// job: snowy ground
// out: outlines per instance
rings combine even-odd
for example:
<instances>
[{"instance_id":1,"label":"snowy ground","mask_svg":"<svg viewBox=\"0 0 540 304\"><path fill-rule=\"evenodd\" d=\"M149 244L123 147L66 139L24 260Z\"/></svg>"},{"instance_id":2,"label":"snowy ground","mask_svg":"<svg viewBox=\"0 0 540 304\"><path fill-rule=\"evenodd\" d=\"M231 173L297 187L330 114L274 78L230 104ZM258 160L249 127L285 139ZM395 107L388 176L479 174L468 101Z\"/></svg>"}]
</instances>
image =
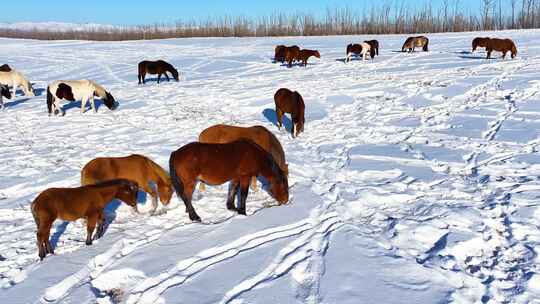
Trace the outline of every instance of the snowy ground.
<instances>
[{"instance_id":1,"label":"snowy ground","mask_svg":"<svg viewBox=\"0 0 540 304\"><path fill-rule=\"evenodd\" d=\"M28 98L18 95L0 115L0 297L3 303L302 303L540 303L539 245L540 241L540 94L540 31L495 32L494 36L514 38L520 50L517 60L484 60L485 53L469 54L473 33L431 35L430 53L397 53L405 36L380 36L381 56L370 62L343 63L345 44L370 37L331 37L254 39L193 39L114 43L1 40L0 61L25 72L34 83L38 97ZM90 247L84 245L84 221L70 223L56 222L51 234L57 253L38 263L35 241L35 226L28 207L39 192L51 186L78 186L80 168L94 157L142 153L167 168L170 152L196 139L201 130L216 123L263 125L277 134L285 149L290 171L291 203L280 207L263 191L249 194L247 218L225 210L226 184L195 195L194 206L203 219L203 224L190 223L176 195L166 213L156 216L134 214L128 207L115 201L106 211L110 224L103 238ZM67 105L65 117L47 117L44 90L52 80L90 78L104 84L121 104L114 113L101 106L97 115L89 111L81 115L76 105ZM301 91L306 102L306 131L295 140L275 126L273 93L282 86ZM183 73L184 81L137 86L136 65L140 60L159 58L172 62ZM270 62L274 44L294 44L321 50L322 60L312 60L308 68L286 68Z\"/></svg>"}]
</instances>

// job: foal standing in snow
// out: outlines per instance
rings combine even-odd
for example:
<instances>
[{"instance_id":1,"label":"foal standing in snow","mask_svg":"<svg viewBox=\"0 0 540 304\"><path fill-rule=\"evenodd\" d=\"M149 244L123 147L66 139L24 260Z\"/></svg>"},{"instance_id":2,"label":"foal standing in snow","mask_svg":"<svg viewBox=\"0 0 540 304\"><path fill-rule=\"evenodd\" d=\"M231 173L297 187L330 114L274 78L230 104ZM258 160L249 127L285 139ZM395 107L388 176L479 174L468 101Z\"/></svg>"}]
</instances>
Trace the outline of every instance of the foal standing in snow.
<instances>
[{"instance_id":1,"label":"foal standing in snow","mask_svg":"<svg viewBox=\"0 0 540 304\"><path fill-rule=\"evenodd\" d=\"M116 110L117 105L113 96L101 86L90 80L71 80L67 81L59 80L61 81L56 81L50 84L47 89L47 104L49 116L54 111L55 115L62 111L62 116L66 112L60 108L60 100L74 101L81 100L81 113L83 113L86 107L86 103L90 100L91 106L95 113L97 112L94 101L94 96L98 96L110 110Z\"/></svg>"},{"instance_id":2,"label":"foal standing in snow","mask_svg":"<svg viewBox=\"0 0 540 304\"><path fill-rule=\"evenodd\" d=\"M15 96L16 91L19 86L22 86L25 96L35 96L31 83L25 78L23 74L16 70L12 69L8 71L0 71L0 84L9 85L13 86L13 91L12 95ZM3 70L7 68L3 65Z\"/></svg>"}]
</instances>

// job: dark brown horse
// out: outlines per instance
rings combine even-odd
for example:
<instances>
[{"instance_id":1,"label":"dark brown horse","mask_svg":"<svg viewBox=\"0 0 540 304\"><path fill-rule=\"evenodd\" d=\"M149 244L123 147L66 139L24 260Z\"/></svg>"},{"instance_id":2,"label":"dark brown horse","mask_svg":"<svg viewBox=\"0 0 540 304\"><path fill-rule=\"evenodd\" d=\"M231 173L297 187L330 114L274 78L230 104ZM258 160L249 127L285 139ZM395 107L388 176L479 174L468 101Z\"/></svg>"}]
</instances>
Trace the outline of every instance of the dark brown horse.
<instances>
[{"instance_id":1,"label":"dark brown horse","mask_svg":"<svg viewBox=\"0 0 540 304\"><path fill-rule=\"evenodd\" d=\"M490 38L488 37L477 37L473 39L472 44L472 52L475 52L478 46L479 47L487 48Z\"/></svg>"},{"instance_id":2,"label":"dark brown horse","mask_svg":"<svg viewBox=\"0 0 540 304\"><path fill-rule=\"evenodd\" d=\"M171 179L177 194L184 201L189 218L193 221L201 221L192 204L192 196L197 180L210 185L219 185L231 180L226 207L235 211L242 215L246 215L246 201L252 176L263 176L270 184L269 193L281 204L287 203L289 198L287 177L274 160L272 156L255 143L245 139L242 139L231 143L221 144L212 144L195 142L186 145L171 154L169 163ZM240 190L240 203L238 208L235 207L235 197Z\"/></svg>"},{"instance_id":3,"label":"dark brown horse","mask_svg":"<svg viewBox=\"0 0 540 304\"><path fill-rule=\"evenodd\" d=\"M511 57L512 59L516 57L518 51L516 46L514 42L510 39L504 39L492 38L487 41L486 52L487 50L487 59L491 59L491 53L494 51L502 52L502 59L505 59L507 52L511 52Z\"/></svg>"},{"instance_id":4,"label":"dark brown horse","mask_svg":"<svg viewBox=\"0 0 540 304\"><path fill-rule=\"evenodd\" d=\"M98 226L94 239L98 239L103 235L104 229L104 209L108 203L115 199L120 200L136 209L138 188L136 184L130 181L122 179L118 179L94 185L85 186L74 188L50 188L40 193L31 205L31 211L37 226L37 245L40 259L43 259L48 253L55 254L49 240L50 230L54 221L59 218L65 221L74 221L81 218L87 218L87 233L86 244L91 245L93 240L92 236L97 222Z\"/></svg>"},{"instance_id":5,"label":"dark brown horse","mask_svg":"<svg viewBox=\"0 0 540 304\"><path fill-rule=\"evenodd\" d=\"M208 128L199 134L199 142L204 143L229 143L243 138L248 139L257 144L268 153L270 153L275 161L283 172L288 176L288 166L286 162L284 150L275 135L263 126L243 127L220 124ZM252 177L252 189L256 191L256 177ZM200 183L200 190L204 189L203 183Z\"/></svg>"},{"instance_id":6,"label":"dark brown horse","mask_svg":"<svg viewBox=\"0 0 540 304\"><path fill-rule=\"evenodd\" d=\"M294 45L293 46L287 47L285 49L285 60L288 64L289 69L290 68L295 60L299 60L297 58L300 52L300 48L298 46Z\"/></svg>"},{"instance_id":7,"label":"dark brown horse","mask_svg":"<svg viewBox=\"0 0 540 304\"><path fill-rule=\"evenodd\" d=\"M0 66L0 72L10 72L12 70L10 66L8 64L4 64Z\"/></svg>"},{"instance_id":8,"label":"dark brown horse","mask_svg":"<svg viewBox=\"0 0 540 304\"><path fill-rule=\"evenodd\" d=\"M277 120L278 124L278 128L280 129L282 125L282 118L285 112L291 114L292 125L291 132L293 138L303 132L304 128L305 118L304 114L305 110L305 106L304 101L301 95L296 91L292 91L286 88L281 88L275 93L274 98L276 109Z\"/></svg>"},{"instance_id":9,"label":"dark brown horse","mask_svg":"<svg viewBox=\"0 0 540 304\"><path fill-rule=\"evenodd\" d=\"M416 47L422 47L423 51L428 51L429 40L427 37L423 36L417 36L415 37L409 37L405 42L402 47L402 52L408 51L410 52L414 52Z\"/></svg>"},{"instance_id":10,"label":"dark brown horse","mask_svg":"<svg viewBox=\"0 0 540 304\"><path fill-rule=\"evenodd\" d=\"M283 63L285 62L286 48L288 48L284 45L279 45L275 47L275 51L274 62L279 62Z\"/></svg>"},{"instance_id":11,"label":"dark brown horse","mask_svg":"<svg viewBox=\"0 0 540 304\"><path fill-rule=\"evenodd\" d=\"M319 51L315 50L301 49L303 50L300 50L296 58L297 60L301 62L301 65L307 66L307 62L309 58L313 56L317 58L320 58L320 54Z\"/></svg>"},{"instance_id":12,"label":"dark brown horse","mask_svg":"<svg viewBox=\"0 0 540 304\"><path fill-rule=\"evenodd\" d=\"M154 213L158 205L157 201L159 197L163 205L168 205L172 196L173 190L168 173L153 161L145 156L135 154L124 157L102 157L93 159L84 166L81 172L81 185L88 185L109 180L118 179L127 179L136 182L138 186L152 197L152 209L151 213Z\"/></svg>"},{"instance_id":13,"label":"dark brown horse","mask_svg":"<svg viewBox=\"0 0 540 304\"><path fill-rule=\"evenodd\" d=\"M157 83L159 83L162 75L165 75L167 81L170 81L169 77L167 72L170 72L175 80L179 82L179 74L177 70L170 64L162 60L156 61L141 61L138 65L138 76L139 84L145 83L145 78L146 74L158 74Z\"/></svg>"},{"instance_id":14,"label":"dark brown horse","mask_svg":"<svg viewBox=\"0 0 540 304\"><path fill-rule=\"evenodd\" d=\"M371 58L374 58L376 54L378 57L379 53L379 42L376 40L368 40L364 42L370 45L371 49L370 54Z\"/></svg>"}]
</instances>

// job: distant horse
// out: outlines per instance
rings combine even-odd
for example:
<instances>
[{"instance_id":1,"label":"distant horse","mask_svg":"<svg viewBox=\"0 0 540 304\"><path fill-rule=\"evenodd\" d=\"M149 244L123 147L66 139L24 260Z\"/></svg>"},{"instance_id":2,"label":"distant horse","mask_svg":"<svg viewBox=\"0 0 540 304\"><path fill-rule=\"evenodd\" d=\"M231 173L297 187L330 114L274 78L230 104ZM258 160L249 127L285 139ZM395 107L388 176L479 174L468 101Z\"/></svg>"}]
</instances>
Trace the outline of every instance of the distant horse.
<instances>
[{"instance_id":1,"label":"distant horse","mask_svg":"<svg viewBox=\"0 0 540 304\"><path fill-rule=\"evenodd\" d=\"M254 176L263 176L270 184L269 194L281 204L288 202L289 197L287 177L274 160L272 156L255 143L245 139L242 139L231 143L221 144L212 144L195 142L186 145L172 153L169 161L171 180L177 194L184 201L189 218L193 221L201 221L192 204L192 196L197 180L210 185L219 185L231 181L226 205L228 209L236 211L240 214L246 215L246 201L249 189L250 179ZM240 203L238 208L235 207L235 197L240 190Z\"/></svg>"},{"instance_id":2,"label":"distant horse","mask_svg":"<svg viewBox=\"0 0 540 304\"><path fill-rule=\"evenodd\" d=\"M379 56L379 42L376 40L367 40L369 41L364 41L364 42L369 44L371 48L371 53L370 51L371 58L374 58L375 55Z\"/></svg>"},{"instance_id":3,"label":"distant horse","mask_svg":"<svg viewBox=\"0 0 540 304\"><path fill-rule=\"evenodd\" d=\"M301 95L296 91L292 92L290 89L282 88L275 92L274 98L276 109L278 128L280 129L282 125L282 118L285 112L291 114L292 125L291 132L293 138L300 133L304 131L305 115L304 117L305 107L304 101Z\"/></svg>"},{"instance_id":4,"label":"distant horse","mask_svg":"<svg viewBox=\"0 0 540 304\"><path fill-rule=\"evenodd\" d=\"M285 47L285 60L287 63L289 68L292 67L293 62L299 59L297 59L300 52L300 48L298 46L294 45L293 46L287 47Z\"/></svg>"},{"instance_id":5,"label":"distant horse","mask_svg":"<svg viewBox=\"0 0 540 304\"><path fill-rule=\"evenodd\" d=\"M3 72L10 72L12 70L10 66L8 64L4 64L0 66L0 71Z\"/></svg>"},{"instance_id":6,"label":"distant horse","mask_svg":"<svg viewBox=\"0 0 540 304\"><path fill-rule=\"evenodd\" d=\"M346 58L345 62L350 62L353 55L361 55L364 61L366 60L368 52L369 54L373 53L372 48L371 50L371 45L365 42L364 43L358 44L349 44L346 49ZM371 58L375 57L373 55Z\"/></svg>"},{"instance_id":7,"label":"distant horse","mask_svg":"<svg viewBox=\"0 0 540 304\"><path fill-rule=\"evenodd\" d=\"M408 50L410 52L414 52L416 47L422 47L423 51L428 51L428 48L429 40L427 37L423 36L418 36L416 37L409 37L405 42L402 47L402 52L404 52Z\"/></svg>"},{"instance_id":8,"label":"distant horse","mask_svg":"<svg viewBox=\"0 0 540 304\"><path fill-rule=\"evenodd\" d=\"M319 51L315 50L301 49L303 50L300 50L296 58L299 61L305 66L307 66L307 62L310 57L313 56L320 59L320 55Z\"/></svg>"},{"instance_id":9,"label":"distant horse","mask_svg":"<svg viewBox=\"0 0 540 304\"><path fill-rule=\"evenodd\" d=\"M91 108L97 113L97 108L95 107L94 96L99 97L103 102L105 106L111 110L115 110L117 108L117 104L113 96L101 86L93 81L89 80L61 80L51 83L47 88L47 106L49 115L52 115L53 109L56 116L61 110L63 116L65 113L60 106L60 101L63 100L72 101L81 100L81 113L83 113L86 107L86 103L90 101Z\"/></svg>"},{"instance_id":10,"label":"distant horse","mask_svg":"<svg viewBox=\"0 0 540 304\"><path fill-rule=\"evenodd\" d=\"M133 181L152 197L152 215L158 206L158 195L163 205L168 205L172 196L173 190L168 173L157 164L145 156L135 154L124 157L102 157L93 159L84 166L81 172L81 185L88 185L109 180L118 179L125 179Z\"/></svg>"},{"instance_id":11,"label":"distant horse","mask_svg":"<svg viewBox=\"0 0 540 304\"><path fill-rule=\"evenodd\" d=\"M502 52L502 59L505 59L507 52L511 51L511 57L512 59L516 57L518 51L516 46L514 42L510 39L504 39L492 38L490 39L489 39L486 47L487 55L487 59L490 59L492 51L495 51Z\"/></svg>"},{"instance_id":12,"label":"distant horse","mask_svg":"<svg viewBox=\"0 0 540 304\"><path fill-rule=\"evenodd\" d=\"M0 109L2 109L4 108L3 97L5 97L9 99L13 98L12 97L11 93L7 85L4 85L0 84Z\"/></svg>"},{"instance_id":13,"label":"distant horse","mask_svg":"<svg viewBox=\"0 0 540 304\"><path fill-rule=\"evenodd\" d=\"M242 127L219 124L208 128L201 132L199 136L199 142L204 143L229 143L243 138L248 139L259 145L262 149L271 154L274 160L287 177L288 175L288 166L285 159L285 153L279 141L274 134L264 127L262 126ZM256 178L255 175L252 179L252 189L256 191ZM199 189L204 191L204 184L201 182Z\"/></svg>"},{"instance_id":14,"label":"distant horse","mask_svg":"<svg viewBox=\"0 0 540 304\"><path fill-rule=\"evenodd\" d=\"M157 82L159 85L161 78L162 74L163 76L164 74L168 82L170 79L167 72L171 73L173 78L177 81L179 81L179 74L177 70L169 63L162 60L156 61L141 61L138 65L138 76L139 84L145 84L145 78L146 74L158 74Z\"/></svg>"},{"instance_id":15,"label":"distant horse","mask_svg":"<svg viewBox=\"0 0 540 304\"><path fill-rule=\"evenodd\" d=\"M479 47L487 48L490 38L488 37L477 37L473 39L472 44L472 52L475 52L478 46Z\"/></svg>"},{"instance_id":16,"label":"distant horse","mask_svg":"<svg viewBox=\"0 0 540 304\"><path fill-rule=\"evenodd\" d=\"M26 96L35 96L31 83L26 79L22 73L16 70L12 69L8 72L0 71L0 84L11 85L13 89L12 95L15 96L16 91L19 86L22 86L23 91Z\"/></svg>"},{"instance_id":17,"label":"distant horse","mask_svg":"<svg viewBox=\"0 0 540 304\"><path fill-rule=\"evenodd\" d=\"M279 62L284 63L285 61L286 46L284 45L279 45L275 47L275 51L274 62Z\"/></svg>"},{"instance_id":18,"label":"distant horse","mask_svg":"<svg viewBox=\"0 0 540 304\"><path fill-rule=\"evenodd\" d=\"M127 180L118 179L98 184L85 186L74 188L50 188L40 193L31 205L31 211L37 227L37 243L39 255L41 261L48 253L54 254L49 238L51 227L54 221L59 218L65 221L74 221L81 218L87 218L87 233L86 244L91 245L93 239L98 239L104 234L104 209L108 203L115 199L119 199L136 210L137 196L138 188L136 184ZM92 239L92 235L96 226L96 222L98 224L97 231Z\"/></svg>"}]
</instances>

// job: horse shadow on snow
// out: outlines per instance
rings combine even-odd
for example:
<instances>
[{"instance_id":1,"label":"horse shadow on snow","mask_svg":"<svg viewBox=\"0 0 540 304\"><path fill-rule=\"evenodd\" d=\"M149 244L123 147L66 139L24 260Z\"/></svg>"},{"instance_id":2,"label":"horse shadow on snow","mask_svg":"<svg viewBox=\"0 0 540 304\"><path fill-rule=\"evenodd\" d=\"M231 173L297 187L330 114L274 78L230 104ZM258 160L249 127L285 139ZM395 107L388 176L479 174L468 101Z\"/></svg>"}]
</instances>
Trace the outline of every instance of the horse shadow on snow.
<instances>
[{"instance_id":1,"label":"horse shadow on snow","mask_svg":"<svg viewBox=\"0 0 540 304\"><path fill-rule=\"evenodd\" d=\"M277 118L277 114L275 110L273 109L268 109L270 108L263 110L263 115L267 120L271 122L276 126L278 126ZM283 120L283 125L289 133L292 129L292 123L291 119L286 115L288 114L284 114L283 117L282 122Z\"/></svg>"}]
</instances>

